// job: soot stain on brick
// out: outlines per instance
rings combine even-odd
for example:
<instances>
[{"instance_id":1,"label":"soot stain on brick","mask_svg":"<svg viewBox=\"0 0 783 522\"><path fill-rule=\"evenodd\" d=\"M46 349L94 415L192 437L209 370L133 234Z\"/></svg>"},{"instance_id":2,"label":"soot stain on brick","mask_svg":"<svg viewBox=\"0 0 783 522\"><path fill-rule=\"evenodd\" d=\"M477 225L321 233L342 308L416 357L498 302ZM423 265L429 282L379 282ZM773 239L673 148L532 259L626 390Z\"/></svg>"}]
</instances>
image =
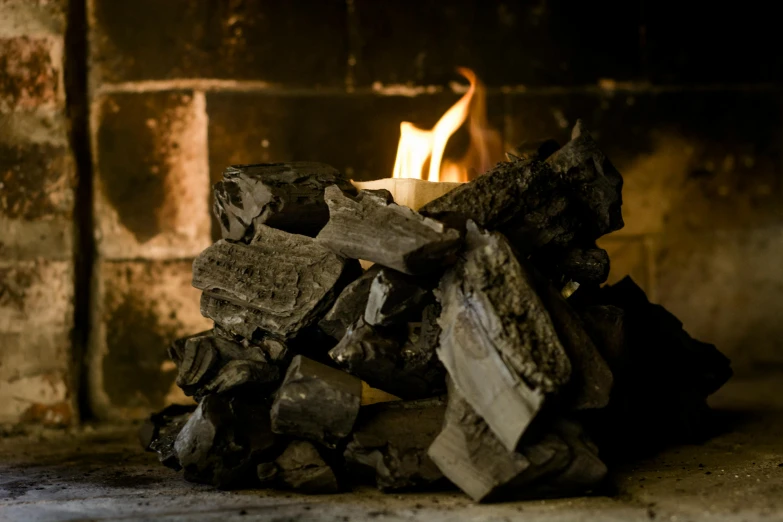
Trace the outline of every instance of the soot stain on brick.
<instances>
[{"instance_id":1,"label":"soot stain on brick","mask_svg":"<svg viewBox=\"0 0 783 522\"><path fill-rule=\"evenodd\" d=\"M59 81L58 75L51 61L48 42L42 39L34 39L26 37L0 39L0 108L11 107L34 108L41 104L55 101Z\"/></svg>"},{"instance_id":2,"label":"soot stain on brick","mask_svg":"<svg viewBox=\"0 0 783 522\"><path fill-rule=\"evenodd\" d=\"M72 199L67 192L72 191L73 179L67 159L67 152L64 147L45 144L12 145L0 144L0 212L8 218L32 220L55 215L69 215L71 209L69 203Z\"/></svg>"},{"instance_id":3,"label":"soot stain on brick","mask_svg":"<svg viewBox=\"0 0 783 522\"><path fill-rule=\"evenodd\" d=\"M106 324L108 352L103 361L104 388L113 405L124 407L144 407L159 408L163 406L163 400L174 381L175 374L161 372L161 365L167 358L167 347L177 335L173 327L162 324L151 303L134 294L125 294L118 305L109 311Z\"/></svg>"},{"instance_id":4,"label":"soot stain on brick","mask_svg":"<svg viewBox=\"0 0 783 522\"><path fill-rule=\"evenodd\" d=\"M149 94L117 94L105 99L102 109L103 117L98 133L98 172L106 199L116 209L120 221L135 237L140 242L146 242L163 231L165 218L160 212L167 197L176 197L176 194L166 194L166 178L170 169L170 162L181 151L174 129L188 126L182 107L190 103L192 98L184 92L168 92Z\"/></svg>"},{"instance_id":5,"label":"soot stain on brick","mask_svg":"<svg viewBox=\"0 0 783 522\"><path fill-rule=\"evenodd\" d=\"M27 290L33 285L36 278L34 271L25 267L6 267L0 269L0 309L7 308L13 310L23 311L24 309Z\"/></svg>"}]
</instances>

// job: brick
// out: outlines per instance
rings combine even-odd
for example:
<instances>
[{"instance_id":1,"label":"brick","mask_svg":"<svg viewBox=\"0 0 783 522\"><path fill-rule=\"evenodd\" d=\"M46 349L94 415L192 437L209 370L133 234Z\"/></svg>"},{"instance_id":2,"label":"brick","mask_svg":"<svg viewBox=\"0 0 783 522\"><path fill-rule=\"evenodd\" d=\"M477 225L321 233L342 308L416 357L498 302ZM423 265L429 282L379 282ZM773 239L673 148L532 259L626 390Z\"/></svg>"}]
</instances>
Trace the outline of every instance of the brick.
<instances>
[{"instance_id":1,"label":"brick","mask_svg":"<svg viewBox=\"0 0 783 522\"><path fill-rule=\"evenodd\" d=\"M635 93L616 91L608 91L597 94L516 94L511 96L509 122L507 133L509 143L552 136L564 143L570 128L579 116L590 126L599 142L625 178L623 211L626 225L621 234L640 235L681 228L700 230L719 228L739 228L780 222L783 217L781 170L783 163L783 109L780 94L774 93L732 91Z\"/></svg>"},{"instance_id":2,"label":"brick","mask_svg":"<svg viewBox=\"0 0 783 522\"><path fill-rule=\"evenodd\" d=\"M191 286L191 261L103 261L97 271L100 286L94 316L91 349L88 359L90 382L90 397L94 411L101 419L138 419L164 406L171 393L176 375L175 367L167 357L168 346L174 339L211 328L212 323L201 316L199 309L200 292Z\"/></svg>"},{"instance_id":3,"label":"brick","mask_svg":"<svg viewBox=\"0 0 783 522\"><path fill-rule=\"evenodd\" d=\"M71 343L70 336L73 314L73 271L70 261L40 261L4 262L0 264L0 371L0 424L15 424L21 422L39 422L56 425L70 423L72 414L70 377Z\"/></svg>"},{"instance_id":4,"label":"brick","mask_svg":"<svg viewBox=\"0 0 783 522\"><path fill-rule=\"evenodd\" d=\"M66 146L43 143L5 144L0 142L0 217L30 221L42 219L63 218L68 219L72 214L74 202L75 171L71 154Z\"/></svg>"},{"instance_id":5,"label":"brick","mask_svg":"<svg viewBox=\"0 0 783 522\"><path fill-rule=\"evenodd\" d=\"M345 80L348 56L345 1L325 0L304 4L293 2L264 2L260 0L183 0L119 2L112 0L93 0L91 18L92 63L97 82L119 82L156 79L189 78L215 78L253 80L290 85L325 86L342 86Z\"/></svg>"},{"instance_id":6,"label":"brick","mask_svg":"<svg viewBox=\"0 0 783 522\"><path fill-rule=\"evenodd\" d=\"M757 0L744 3L740 6L727 3L677 2L667 0L645 3L645 25L650 79L656 82L672 84L695 83L712 83L745 84L761 82L780 82L783 78L783 56L779 51L779 14L775 4Z\"/></svg>"},{"instance_id":7,"label":"brick","mask_svg":"<svg viewBox=\"0 0 783 522\"><path fill-rule=\"evenodd\" d=\"M209 179L208 168L207 123L203 94L183 91L169 92L111 94L96 102L97 117L95 207L98 248L102 256L114 259L187 257L196 255L210 243Z\"/></svg>"},{"instance_id":8,"label":"brick","mask_svg":"<svg viewBox=\"0 0 783 522\"><path fill-rule=\"evenodd\" d=\"M783 255L783 235L779 227L772 226L745 230L726 230L694 234L688 233L672 234L662 237L656 252L658 299L682 320L687 331L696 337L713 343L731 359L738 375L777 370L783 367L783 326L780 320L783 309L781 294L783 279L779 261Z\"/></svg>"},{"instance_id":9,"label":"brick","mask_svg":"<svg viewBox=\"0 0 783 522\"><path fill-rule=\"evenodd\" d=\"M641 56L639 38L641 4L639 0L593 3L550 0L535 2L510 2L499 0L401 0L390 2L355 0L355 22L357 27L356 76L359 84L385 83L444 84L452 80L456 66L472 67L489 86L516 85L574 85L595 83L599 78L634 79L641 73Z\"/></svg>"},{"instance_id":10,"label":"brick","mask_svg":"<svg viewBox=\"0 0 783 522\"><path fill-rule=\"evenodd\" d=\"M27 35L61 35L65 32L68 0L1 0L0 5L0 36L5 37Z\"/></svg>"},{"instance_id":11,"label":"brick","mask_svg":"<svg viewBox=\"0 0 783 522\"><path fill-rule=\"evenodd\" d=\"M655 294L653 284L650 248L648 239L643 237L630 237L613 234L602 238L598 242L598 246L606 250L610 259L610 273L606 283L611 284L616 283L625 277L630 276L652 299Z\"/></svg>"},{"instance_id":12,"label":"brick","mask_svg":"<svg viewBox=\"0 0 783 522\"><path fill-rule=\"evenodd\" d=\"M53 107L62 105L64 101L64 93L61 86L62 64L62 40L57 38L20 36L11 38L0 38L0 112L15 110L31 110L42 106Z\"/></svg>"},{"instance_id":13,"label":"brick","mask_svg":"<svg viewBox=\"0 0 783 522\"><path fill-rule=\"evenodd\" d=\"M212 93L208 95L210 150L210 169L213 183L219 180L227 165L271 161L310 160L328 163L355 180L370 180L392 176L400 129L400 121L409 121L424 128L431 128L445 111L460 97L456 94L444 92L410 97L367 94L361 95L321 97L295 96L275 96L258 93ZM502 97L495 96L488 98L488 113L491 126L503 130ZM447 155L459 157L467 144L464 128L447 145Z\"/></svg>"}]
</instances>

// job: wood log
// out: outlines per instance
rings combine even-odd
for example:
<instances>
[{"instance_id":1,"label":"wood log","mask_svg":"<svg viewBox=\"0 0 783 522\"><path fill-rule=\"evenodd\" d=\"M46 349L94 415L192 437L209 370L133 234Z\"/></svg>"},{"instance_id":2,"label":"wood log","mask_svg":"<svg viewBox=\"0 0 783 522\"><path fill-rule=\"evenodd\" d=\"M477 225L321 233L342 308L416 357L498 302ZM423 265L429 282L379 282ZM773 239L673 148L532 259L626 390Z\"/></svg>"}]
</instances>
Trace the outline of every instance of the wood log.
<instances>
[{"instance_id":1,"label":"wood log","mask_svg":"<svg viewBox=\"0 0 783 522\"><path fill-rule=\"evenodd\" d=\"M222 394L206 396L200 403L177 437L174 447L188 481L207 484L223 489L246 486L252 483L258 462L269 459L276 452L277 440L270 428L269 406L264 401L240 396Z\"/></svg>"},{"instance_id":2,"label":"wood log","mask_svg":"<svg viewBox=\"0 0 783 522\"><path fill-rule=\"evenodd\" d=\"M344 337L349 327L355 323L364 314L372 283L378 273L383 268L379 265L373 265L359 277L348 285L344 289L337 298L333 306L319 322L319 326L325 333L338 340Z\"/></svg>"},{"instance_id":3,"label":"wood log","mask_svg":"<svg viewBox=\"0 0 783 522\"><path fill-rule=\"evenodd\" d=\"M314 237L329 220L329 212L324 199L324 191L327 186L336 185L343 191L356 194L354 186L335 169L325 164L309 162L292 162L229 166L224 172L223 179L214 186L214 212L220 224L223 239L249 242L255 234L257 226L261 224L290 232Z\"/></svg>"},{"instance_id":4,"label":"wood log","mask_svg":"<svg viewBox=\"0 0 783 522\"><path fill-rule=\"evenodd\" d=\"M378 404L362 407L351 439L344 452L346 462L370 470L379 489L383 491L414 490L426 489L443 481L443 475L427 454L428 449L442 428L446 403L445 398L433 398L414 401L401 401Z\"/></svg>"},{"instance_id":5,"label":"wood log","mask_svg":"<svg viewBox=\"0 0 783 522\"><path fill-rule=\"evenodd\" d=\"M363 318L367 324L374 326L389 326L406 322L420 318L422 310L430 293L426 289L419 286L413 278L389 269L381 269L371 283Z\"/></svg>"},{"instance_id":6,"label":"wood log","mask_svg":"<svg viewBox=\"0 0 783 522\"><path fill-rule=\"evenodd\" d=\"M359 379L349 374L298 355L294 358L276 395L271 409L272 429L277 433L306 439L318 442L333 449L339 441L349 435L358 414L361 401L362 385Z\"/></svg>"},{"instance_id":7,"label":"wood log","mask_svg":"<svg viewBox=\"0 0 783 522\"><path fill-rule=\"evenodd\" d=\"M214 329L173 342L168 354L178 367L177 384L185 394L200 400L204 395L212 393L223 393L240 386L251 385L257 388L267 388L279 381L280 371L268 358L261 348L251 344L243 345L216 334Z\"/></svg>"},{"instance_id":8,"label":"wood log","mask_svg":"<svg viewBox=\"0 0 783 522\"><path fill-rule=\"evenodd\" d=\"M328 310L353 271L359 274L357 261L348 262L311 238L277 230L259 224L256 235L249 245L220 240L205 250L193 263L193 285L204 292L206 297L202 299L202 313L232 333L250 339L272 335L282 339L289 339L316 320Z\"/></svg>"},{"instance_id":9,"label":"wood log","mask_svg":"<svg viewBox=\"0 0 783 522\"><path fill-rule=\"evenodd\" d=\"M181 469L174 446L177 436L195 409L195 406L173 404L160 411L151 415L142 425L139 430L139 440L145 451L157 452L159 461L165 466L175 470Z\"/></svg>"},{"instance_id":10,"label":"wood log","mask_svg":"<svg viewBox=\"0 0 783 522\"><path fill-rule=\"evenodd\" d=\"M529 254L547 245L565 248L588 243L607 233L622 227L621 202L622 178L579 122L575 128L570 142L543 161L517 158L509 162L502 162L486 173L422 207L420 213L458 228L469 219L485 229L502 231L523 254Z\"/></svg>"},{"instance_id":11,"label":"wood log","mask_svg":"<svg viewBox=\"0 0 783 522\"><path fill-rule=\"evenodd\" d=\"M483 420L453 386L450 386L444 428L429 448L428 454L443 473L447 477L474 500L480 502L571 495L587 492L600 484L607 472L605 464L598 458L596 446L589 441L579 425L571 421L556 420L547 432L534 441L525 443L516 451L508 451Z\"/></svg>"},{"instance_id":12,"label":"wood log","mask_svg":"<svg viewBox=\"0 0 783 522\"><path fill-rule=\"evenodd\" d=\"M601 236L622 228L624 224L621 210L623 178L601 150L585 127L582 121L578 120L572 132L571 141L550 156L546 161L561 178L572 187L572 194L579 204L575 206L581 209L581 213L584 220L582 234L585 239L593 241Z\"/></svg>"},{"instance_id":13,"label":"wood log","mask_svg":"<svg viewBox=\"0 0 783 522\"><path fill-rule=\"evenodd\" d=\"M364 259L409 274L431 273L438 270L452 259L461 245L460 232L448 228L438 221L426 218L411 209L394 204L388 191L361 191L356 199L346 196L336 185L326 189L325 196L330 212L330 220L317 236L317 240L338 254L353 259Z\"/></svg>"},{"instance_id":14,"label":"wood log","mask_svg":"<svg viewBox=\"0 0 783 522\"><path fill-rule=\"evenodd\" d=\"M513 450L529 425L543 405L546 396L557 392L568 382L571 372L569 359L558 338L548 313L535 291L530 276L514 255L512 248L501 234L484 232L469 222L467 228L467 250L462 257L462 261L447 271L441 280L437 296L443 309L438 322L442 330L437 353L461 394L486 422L508 450Z\"/></svg>"},{"instance_id":15,"label":"wood log","mask_svg":"<svg viewBox=\"0 0 783 522\"><path fill-rule=\"evenodd\" d=\"M309 494L324 494L337 493L339 489L338 481L334 472L319 454L318 450L308 441L292 441L281 455L275 461L279 471L277 476L280 484L285 488Z\"/></svg>"}]
</instances>

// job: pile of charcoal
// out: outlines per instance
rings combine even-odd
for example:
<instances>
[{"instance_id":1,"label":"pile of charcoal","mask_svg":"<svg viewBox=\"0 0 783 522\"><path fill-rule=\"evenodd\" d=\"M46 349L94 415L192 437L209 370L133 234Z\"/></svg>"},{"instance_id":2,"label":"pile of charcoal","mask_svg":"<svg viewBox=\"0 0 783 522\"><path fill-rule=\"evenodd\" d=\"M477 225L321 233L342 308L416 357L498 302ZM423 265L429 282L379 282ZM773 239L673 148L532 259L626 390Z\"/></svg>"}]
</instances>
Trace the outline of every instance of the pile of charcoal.
<instances>
[{"instance_id":1,"label":"pile of charcoal","mask_svg":"<svg viewBox=\"0 0 783 522\"><path fill-rule=\"evenodd\" d=\"M652 303L630 278L608 286L609 258L595 240L622 227L622 178L579 122L564 147L550 140L516 148L502 164L415 211L395 204L388 190L357 190L333 168L316 162L230 166L214 190L215 210L224 237L205 250L193 263L193 285L202 291L201 314L214 321L214 329L175 342L168 352L178 368L177 384L198 406L172 406L152 416L141 430L142 444L170 468L183 469L186 480L224 488L283 488L309 493L330 493L368 482L385 491L459 488L478 502L598 492L610 466L675 443L697 442L708 433L710 417L706 399L731 377L730 363L714 346L692 339L673 315Z\"/></svg>"}]
</instances>

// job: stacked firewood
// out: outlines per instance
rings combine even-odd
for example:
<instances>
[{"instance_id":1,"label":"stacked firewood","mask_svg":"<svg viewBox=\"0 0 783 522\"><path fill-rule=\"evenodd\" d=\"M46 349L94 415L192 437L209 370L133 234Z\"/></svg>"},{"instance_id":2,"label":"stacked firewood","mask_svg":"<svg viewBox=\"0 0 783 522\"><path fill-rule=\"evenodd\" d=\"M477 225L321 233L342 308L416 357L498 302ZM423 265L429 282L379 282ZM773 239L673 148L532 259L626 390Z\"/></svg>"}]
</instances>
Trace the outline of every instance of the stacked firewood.
<instances>
[{"instance_id":1,"label":"stacked firewood","mask_svg":"<svg viewBox=\"0 0 783 522\"><path fill-rule=\"evenodd\" d=\"M477 501L582 494L601 486L610 463L673 443L699 440L708 418L707 398L731 376L729 361L712 346L692 339L673 315L648 301L643 291L629 279L608 287L609 258L595 240L622 227L622 178L579 122L563 148L552 141L518 147L493 169L415 211L395 204L387 190L358 191L333 168L316 162L230 166L215 188L215 211L224 235L193 262L193 285L202 291L201 313L214 321L214 329L175 342L168 352L178 367L177 384L198 402L197 408L174 406L152 416L142 429L142 443L167 466L184 469L185 479L222 488L277 487L312 493L336 492L367 479L386 492L457 486ZM381 403L376 390L387 393Z\"/></svg>"}]
</instances>

